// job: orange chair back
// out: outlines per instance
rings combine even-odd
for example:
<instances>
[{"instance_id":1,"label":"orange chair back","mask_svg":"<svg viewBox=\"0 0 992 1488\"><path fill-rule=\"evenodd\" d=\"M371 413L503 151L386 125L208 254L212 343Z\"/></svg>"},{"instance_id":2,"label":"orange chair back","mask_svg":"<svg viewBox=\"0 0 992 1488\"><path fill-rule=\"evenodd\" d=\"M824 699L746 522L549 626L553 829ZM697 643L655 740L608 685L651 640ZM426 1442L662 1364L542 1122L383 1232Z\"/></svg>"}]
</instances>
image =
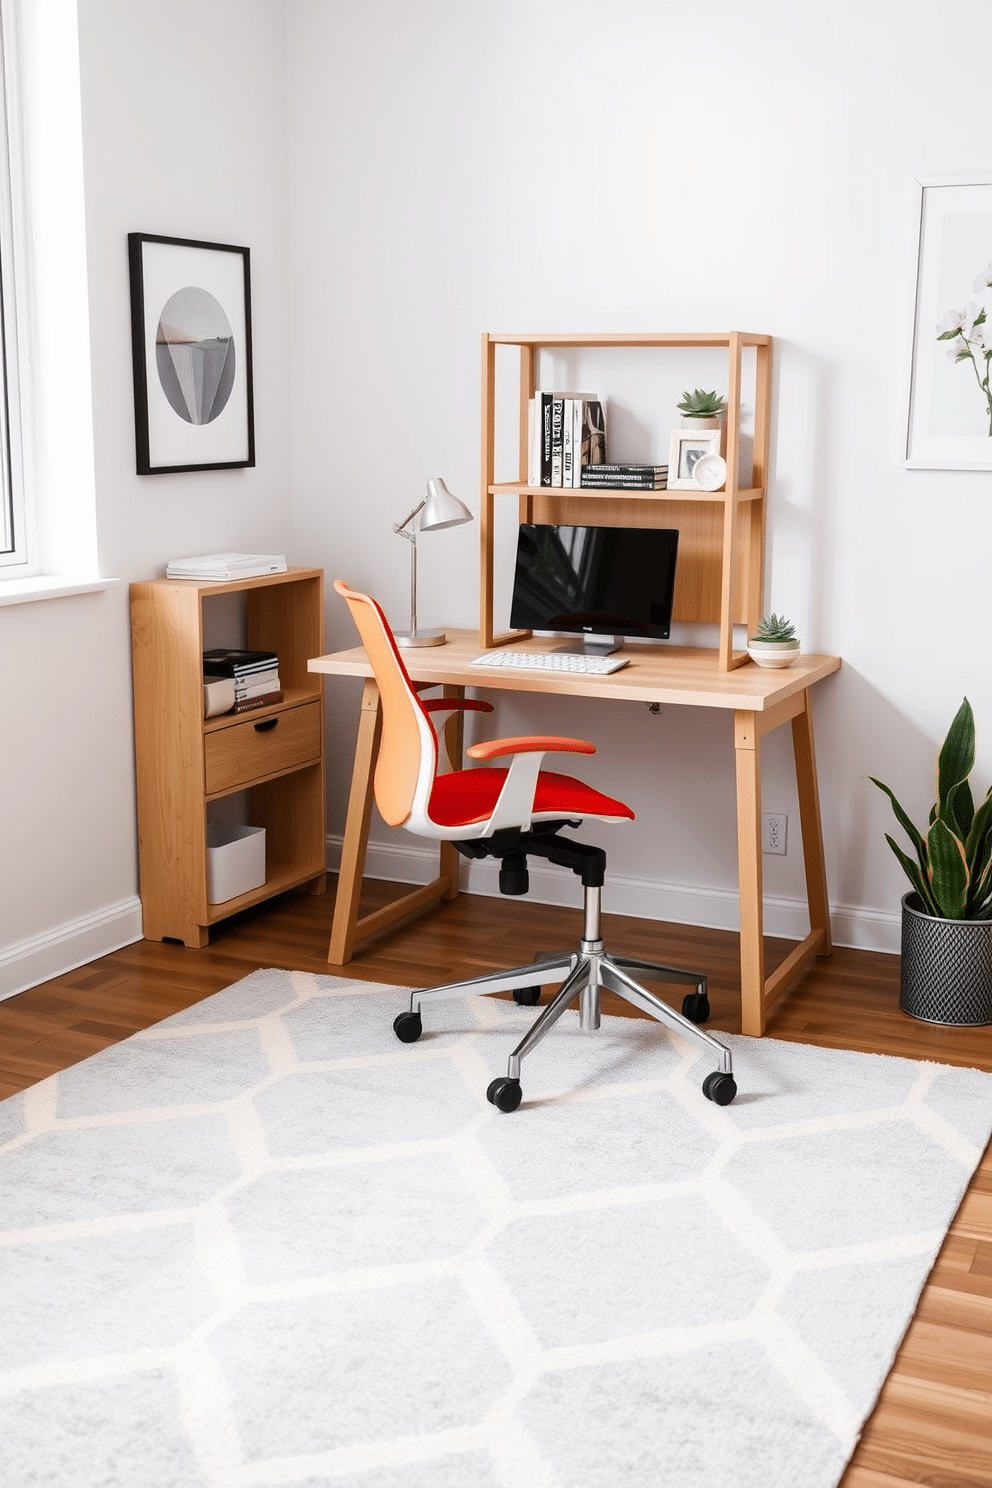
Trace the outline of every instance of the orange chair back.
<instances>
[{"instance_id":1,"label":"orange chair back","mask_svg":"<svg viewBox=\"0 0 992 1488\"><path fill-rule=\"evenodd\" d=\"M419 702L386 619L378 603L368 595L352 590L344 581L336 580L333 587L346 601L368 657L380 692L382 711L382 737L374 778L375 799L380 813L388 826L402 826L409 818L419 784L428 788L436 773L438 753L437 737L433 725Z\"/></svg>"}]
</instances>

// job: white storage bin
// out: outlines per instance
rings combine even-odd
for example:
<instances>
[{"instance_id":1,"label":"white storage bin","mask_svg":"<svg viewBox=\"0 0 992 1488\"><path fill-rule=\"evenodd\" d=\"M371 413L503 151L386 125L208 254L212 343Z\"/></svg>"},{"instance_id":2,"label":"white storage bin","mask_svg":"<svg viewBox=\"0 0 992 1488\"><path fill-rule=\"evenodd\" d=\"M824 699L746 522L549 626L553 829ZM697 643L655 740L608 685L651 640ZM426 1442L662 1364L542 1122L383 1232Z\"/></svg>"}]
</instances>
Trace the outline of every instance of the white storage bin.
<instances>
[{"instance_id":1,"label":"white storage bin","mask_svg":"<svg viewBox=\"0 0 992 1488\"><path fill-rule=\"evenodd\" d=\"M265 858L265 829L246 825L241 826L218 822L207 823L207 861L208 903L215 904L234 898L264 884L266 875Z\"/></svg>"}]
</instances>

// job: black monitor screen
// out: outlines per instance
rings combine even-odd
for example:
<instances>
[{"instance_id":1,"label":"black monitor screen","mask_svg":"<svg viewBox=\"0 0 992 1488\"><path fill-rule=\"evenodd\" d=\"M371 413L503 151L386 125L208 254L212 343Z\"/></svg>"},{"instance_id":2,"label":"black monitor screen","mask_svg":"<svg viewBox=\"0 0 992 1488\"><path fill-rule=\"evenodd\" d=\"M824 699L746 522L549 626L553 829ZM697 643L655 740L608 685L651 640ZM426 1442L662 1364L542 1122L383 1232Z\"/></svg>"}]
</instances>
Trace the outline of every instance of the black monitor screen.
<instances>
[{"instance_id":1,"label":"black monitor screen","mask_svg":"<svg viewBox=\"0 0 992 1488\"><path fill-rule=\"evenodd\" d=\"M558 526L523 524L519 532L510 621L514 628L556 631L585 635L608 635L662 639L670 636L678 535L674 529Z\"/></svg>"}]
</instances>

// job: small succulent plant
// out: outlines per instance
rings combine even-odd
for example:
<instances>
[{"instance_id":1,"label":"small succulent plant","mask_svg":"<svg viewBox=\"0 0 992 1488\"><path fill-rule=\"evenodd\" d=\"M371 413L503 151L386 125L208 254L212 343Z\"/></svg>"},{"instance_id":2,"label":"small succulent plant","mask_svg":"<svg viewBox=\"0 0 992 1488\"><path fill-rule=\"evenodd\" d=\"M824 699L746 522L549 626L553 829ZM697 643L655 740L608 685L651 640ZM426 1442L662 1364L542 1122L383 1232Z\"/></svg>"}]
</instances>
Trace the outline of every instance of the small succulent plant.
<instances>
[{"instance_id":1,"label":"small succulent plant","mask_svg":"<svg viewBox=\"0 0 992 1488\"><path fill-rule=\"evenodd\" d=\"M783 616L772 613L761 618L753 639L757 641L782 643L796 641L795 624Z\"/></svg>"},{"instance_id":2,"label":"small succulent plant","mask_svg":"<svg viewBox=\"0 0 992 1488\"><path fill-rule=\"evenodd\" d=\"M701 417L711 417L716 416L723 412L725 406L723 398L714 391L706 392L697 388L693 391L684 391L682 400L675 406L688 416Z\"/></svg>"}]
</instances>

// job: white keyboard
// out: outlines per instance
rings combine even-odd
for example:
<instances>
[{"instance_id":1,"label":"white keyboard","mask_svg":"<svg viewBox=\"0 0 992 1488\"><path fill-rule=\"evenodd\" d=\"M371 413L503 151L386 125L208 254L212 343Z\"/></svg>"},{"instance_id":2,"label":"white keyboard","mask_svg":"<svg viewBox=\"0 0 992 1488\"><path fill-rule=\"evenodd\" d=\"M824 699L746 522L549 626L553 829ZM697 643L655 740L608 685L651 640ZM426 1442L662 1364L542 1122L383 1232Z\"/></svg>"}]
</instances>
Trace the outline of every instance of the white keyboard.
<instances>
[{"instance_id":1,"label":"white keyboard","mask_svg":"<svg viewBox=\"0 0 992 1488\"><path fill-rule=\"evenodd\" d=\"M629 658L610 656L597 656L559 651L550 653L497 649L472 659L470 665L488 668L582 674L608 674L626 666Z\"/></svg>"}]
</instances>

